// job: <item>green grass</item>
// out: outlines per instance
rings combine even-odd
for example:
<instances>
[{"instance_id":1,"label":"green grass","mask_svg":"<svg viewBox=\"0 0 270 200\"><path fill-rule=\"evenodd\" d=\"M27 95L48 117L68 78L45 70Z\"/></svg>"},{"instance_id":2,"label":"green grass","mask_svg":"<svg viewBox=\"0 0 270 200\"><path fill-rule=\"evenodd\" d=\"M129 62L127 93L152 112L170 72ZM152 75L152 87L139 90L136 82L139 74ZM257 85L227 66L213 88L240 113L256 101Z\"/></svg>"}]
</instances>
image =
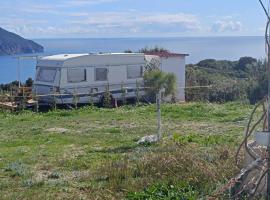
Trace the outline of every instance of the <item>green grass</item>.
<instances>
[{"instance_id":1,"label":"green grass","mask_svg":"<svg viewBox=\"0 0 270 200\"><path fill-rule=\"evenodd\" d=\"M137 107L127 106L116 109L101 109L89 107L71 111L65 110L58 110L45 113L35 113L27 111L17 114L5 112L0 112L0 193L1 199L121 199L125 198L134 199L146 199L156 186L162 192L172 186L175 187L172 192L180 193L184 197L194 194L198 197L203 197L216 188L217 184L223 183L237 172L232 163L235 150L242 136L247 118L251 110L251 106L238 103L218 104L196 103L175 105L162 105L164 141L160 145L142 146L137 146L136 141L143 136L156 133L156 114L154 105ZM47 131L52 128L66 128L66 132Z\"/></svg>"}]
</instances>

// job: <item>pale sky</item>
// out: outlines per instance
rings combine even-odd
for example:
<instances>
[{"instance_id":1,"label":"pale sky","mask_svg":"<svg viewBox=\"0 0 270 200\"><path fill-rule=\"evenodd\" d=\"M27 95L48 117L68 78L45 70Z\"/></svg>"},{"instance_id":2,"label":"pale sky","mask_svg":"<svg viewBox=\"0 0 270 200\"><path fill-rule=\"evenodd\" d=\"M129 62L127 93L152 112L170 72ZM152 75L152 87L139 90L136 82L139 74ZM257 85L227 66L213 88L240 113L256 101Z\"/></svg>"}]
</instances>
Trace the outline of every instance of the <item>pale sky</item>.
<instances>
[{"instance_id":1,"label":"pale sky","mask_svg":"<svg viewBox=\"0 0 270 200\"><path fill-rule=\"evenodd\" d=\"M258 36L264 34L265 18L264 14L257 0L0 0L0 26L10 31L14 32L28 38L64 38L101 37L167 37L190 36Z\"/></svg>"}]
</instances>

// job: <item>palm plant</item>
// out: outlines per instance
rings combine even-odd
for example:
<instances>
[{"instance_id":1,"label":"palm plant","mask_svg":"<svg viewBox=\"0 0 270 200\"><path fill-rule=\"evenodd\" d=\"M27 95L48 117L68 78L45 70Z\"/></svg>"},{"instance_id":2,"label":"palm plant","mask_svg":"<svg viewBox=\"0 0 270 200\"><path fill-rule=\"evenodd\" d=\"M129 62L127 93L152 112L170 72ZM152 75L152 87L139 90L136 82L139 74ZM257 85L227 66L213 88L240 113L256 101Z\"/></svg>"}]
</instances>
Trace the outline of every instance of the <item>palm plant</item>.
<instances>
[{"instance_id":1,"label":"palm plant","mask_svg":"<svg viewBox=\"0 0 270 200\"><path fill-rule=\"evenodd\" d=\"M165 97L171 95L173 96L171 97L175 97L175 93L177 89L176 78L175 74L171 73L167 73L156 69L145 72L144 77L144 83L146 90L147 94L153 99L151 100L155 99L157 107L157 128L158 140L162 139L161 124L161 104L162 96Z\"/></svg>"}]
</instances>

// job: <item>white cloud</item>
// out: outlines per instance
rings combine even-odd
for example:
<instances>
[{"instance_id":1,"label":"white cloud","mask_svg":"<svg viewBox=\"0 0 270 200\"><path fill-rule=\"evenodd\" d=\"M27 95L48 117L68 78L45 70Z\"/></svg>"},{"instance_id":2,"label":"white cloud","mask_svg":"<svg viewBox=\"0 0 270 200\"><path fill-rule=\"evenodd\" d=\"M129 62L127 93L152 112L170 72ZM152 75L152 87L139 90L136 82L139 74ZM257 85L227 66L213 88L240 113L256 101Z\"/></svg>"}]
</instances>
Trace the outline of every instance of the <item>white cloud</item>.
<instances>
[{"instance_id":1,"label":"white cloud","mask_svg":"<svg viewBox=\"0 0 270 200\"><path fill-rule=\"evenodd\" d=\"M241 21L235 21L230 18L225 19L221 20L215 22L212 26L211 31L214 32L238 32L243 30L243 25Z\"/></svg>"},{"instance_id":2,"label":"white cloud","mask_svg":"<svg viewBox=\"0 0 270 200\"><path fill-rule=\"evenodd\" d=\"M27 2L21 1L13 7L11 11L4 17L0 17L0 26L25 37L89 37L96 36L106 37L139 36L148 35L146 36L156 35L179 34L190 32L196 32L201 30L200 21L196 15L185 13L166 13L142 12L131 9L119 12L103 12L99 11L91 12L90 6L96 4L100 4L119 1L120 0L59 0L53 5L47 2L33 1L33 3L26 6ZM73 8L77 6L81 6L84 8ZM83 5L91 5L87 6L83 7Z\"/></svg>"},{"instance_id":3,"label":"white cloud","mask_svg":"<svg viewBox=\"0 0 270 200\"><path fill-rule=\"evenodd\" d=\"M80 13L73 13L72 16L83 17L76 20L73 20L69 23L80 25L104 26L108 26L129 27L139 27L150 26L148 27L155 26L165 27L167 26L174 27L174 29L181 28L182 31L199 30L200 28L200 22L196 16L194 15L180 13L174 14L148 14L133 12L111 12L107 13L98 13L94 14Z\"/></svg>"},{"instance_id":4,"label":"white cloud","mask_svg":"<svg viewBox=\"0 0 270 200\"><path fill-rule=\"evenodd\" d=\"M196 16L182 13L170 14L163 13L157 14L147 14L135 12L110 12L90 14L85 12L81 12L79 13L69 13L67 19L60 24L53 25L44 21L18 21L14 20L9 24L4 24L4 27L21 35L27 37L89 37L93 36L114 37L131 35L135 36L150 35L179 34L201 30L200 22ZM1 26L1 19L0 24Z\"/></svg>"}]
</instances>

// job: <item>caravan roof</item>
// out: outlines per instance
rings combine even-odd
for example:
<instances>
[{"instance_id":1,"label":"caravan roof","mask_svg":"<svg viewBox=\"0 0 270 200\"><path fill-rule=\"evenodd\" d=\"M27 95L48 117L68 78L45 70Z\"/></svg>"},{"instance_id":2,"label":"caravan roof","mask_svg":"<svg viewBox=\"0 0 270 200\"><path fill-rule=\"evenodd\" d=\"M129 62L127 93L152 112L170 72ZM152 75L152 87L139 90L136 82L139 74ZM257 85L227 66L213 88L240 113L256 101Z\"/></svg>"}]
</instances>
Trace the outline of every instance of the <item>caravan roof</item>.
<instances>
[{"instance_id":1,"label":"caravan roof","mask_svg":"<svg viewBox=\"0 0 270 200\"><path fill-rule=\"evenodd\" d=\"M145 60L144 54L140 53L110 53L94 54L88 53L90 54L62 54L50 56L43 57L39 59L38 60L37 66L56 67L78 67L79 64L81 67L86 66L92 66L107 65L111 66L113 65L144 64Z\"/></svg>"}]
</instances>

